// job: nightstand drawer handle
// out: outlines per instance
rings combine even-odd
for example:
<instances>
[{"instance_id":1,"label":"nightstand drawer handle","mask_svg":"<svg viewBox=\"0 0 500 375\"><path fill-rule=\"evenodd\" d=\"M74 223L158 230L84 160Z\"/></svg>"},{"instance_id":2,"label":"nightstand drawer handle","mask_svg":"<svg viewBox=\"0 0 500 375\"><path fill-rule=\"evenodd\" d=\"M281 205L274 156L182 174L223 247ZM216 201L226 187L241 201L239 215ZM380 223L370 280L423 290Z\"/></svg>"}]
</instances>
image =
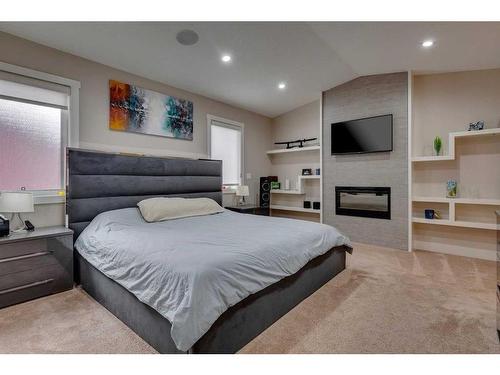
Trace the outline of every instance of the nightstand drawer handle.
<instances>
[{"instance_id":1,"label":"nightstand drawer handle","mask_svg":"<svg viewBox=\"0 0 500 375\"><path fill-rule=\"evenodd\" d=\"M14 261L32 258L48 255L53 253L53 251L46 251L44 252L39 252L25 255L14 257L3 259L0 260L0 264L9 262Z\"/></svg>"},{"instance_id":2,"label":"nightstand drawer handle","mask_svg":"<svg viewBox=\"0 0 500 375\"><path fill-rule=\"evenodd\" d=\"M21 286L3 290L0 290L0 295L8 294L9 293L18 291L34 287L50 283L54 281L54 279L49 279L41 281L40 281L28 284Z\"/></svg>"}]
</instances>

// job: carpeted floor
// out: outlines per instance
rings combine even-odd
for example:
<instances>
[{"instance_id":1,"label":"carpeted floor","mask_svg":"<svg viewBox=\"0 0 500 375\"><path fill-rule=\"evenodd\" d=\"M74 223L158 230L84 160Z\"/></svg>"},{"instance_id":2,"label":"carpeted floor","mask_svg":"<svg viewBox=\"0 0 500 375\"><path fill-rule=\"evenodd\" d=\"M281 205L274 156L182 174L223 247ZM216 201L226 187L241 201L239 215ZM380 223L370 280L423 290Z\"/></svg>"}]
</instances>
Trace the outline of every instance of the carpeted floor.
<instances>
[{"instance_id":1,"label":"carpeted floor","mask_svg":"<svg viewBox=\"0 0 500 375\"><path fill-rule=\"evenodd\" d=\"M500 353L500 346L496 338L495 305L495 286L496 270L494 262L423 252L410 253L357 244L346 270L315 293L242 349L240 353ZM0 310L0 353L154 353L155 351L106 310L79 289L66 292Z\"/></svg>"}]
</instances>

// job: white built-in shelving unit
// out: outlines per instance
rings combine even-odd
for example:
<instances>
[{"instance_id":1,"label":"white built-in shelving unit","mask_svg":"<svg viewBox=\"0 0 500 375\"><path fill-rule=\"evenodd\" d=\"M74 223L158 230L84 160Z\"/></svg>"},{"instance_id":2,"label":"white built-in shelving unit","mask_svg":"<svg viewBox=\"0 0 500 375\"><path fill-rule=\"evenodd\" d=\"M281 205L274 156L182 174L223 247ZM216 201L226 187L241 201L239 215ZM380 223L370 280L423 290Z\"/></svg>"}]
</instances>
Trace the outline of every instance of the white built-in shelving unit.
<instances>
[{"instance_id":1,"label":"white built-in shelving unit","mask_svg":"<svg viewBox=\"0 0 500 375\"><path fill-rule=\"evenodd\" d=\"M291 189L287 190L283 189L275 189L271 190L272 195L273 194L289 194L304 195L305 193L305 181L310 180L320 180L321 175L299 175L297 181L297 189Z\"/></svg>"},{"instance_id":2,"label":"white built-in shelving unit","mask_svg":"<svg viewBox=\"0 0 500 375\"><path fill-rule=\"evenodd\" d=\"M289 217L294 217L294 213L310 214L316 218L312 220L320 220L321 209L304 208L303 203L306 198L308 190L314 186L320 191L320 186L312 185L317 181L321 184L321 175L296 175L296 185L292 189L284 190L286 189L271 189L271 214L278 214L282 216L292 215ZM288 149L277 149L266 151L272 162L280 155L279 157L287 159L293 155L285 156L288 154L293 154L295 164L296 162L304 160L307 164L307 160L316 159L315 163L319 165L320 161L320 145L313 145L309 146L299 147ZM297 168L296 174L301 173L301 169ZM301 157L302 153L305 157Z\"/></svg>"},{"instance_id":3,"label":"white built-in shelving unit","mask_svg":"<svg viewBox=\"0 0 500 375\"><path fill-rule=\"evenodd\" d=\"M297 181L297 189L290 190L278 189L272 189L271 192L272 195L279 194L293 195L297 195L304 196L306 193L305 188L306 181L315 180L320 180L321 176L319 175L299 175ZM303 212L307 213L320 214L321 210L310 208L311 209L300 207L275 204L271 204L270 208L272 209L286 211Z\"/></svg>"},{"instance_id":4,"label":"white built-in shelving unit","mask_svg":"<svg viewBox=\"0 0 500 375\"><path fill-rule=\"evenodd\" d=\"M478 245L478 238L485 238L487 232L500 230L500 226L496 222L494 212L500 208L500 187L493 189L484 180L488 178L488 174L500 174L500 165L488 168L480 162L483 157L491 153L491 149L483 150L481 146L473 146L470 142L482 142L493 143L497 145L497 156L500 151L500 128L492 128L483 130L454 132L449 133L447 154L436 156L415 156L411 158L412 191L413 196L411 202L410 219L411 225L424 226L419 229L420 239L413 242L413 248L427 246L426 250L452 252L452 247L461 248L459 255L475 256L490 259L495 253L474 248ZM446 182L452 174L466 179L474 175L474 184L488 191L490 196L482 196L476 191L476 197L469 196L459 181L458 196L454 198L436 195L435 186L442 186L444 195ZM440 213L441 218L426 219L424 213L425 208L434 209ZM468 150L465 156L470 160L465 167L460 159L463 155L462 147ZM455 228L455 232L443 232L446 227ZM444 228L437 231L428 231L427 228ZM463 238L470 238L470 242L468 246ZM424 194L427 190L433 190L433 194ZM485 234L466 232L471 230L480 232ZM460 146L457 148L457 139L460 139ZM456 242L452 239L454 235L458 238ZM415 233L416 227L411 231ZM442 234L443 238L438 237Z\"/></svg>"},{"instance_id":5,"label":"white built-in shelving unit","mask_svg":"<svg viewBox=\"0 0 500 375\"><path fill-rule=\"evenodd\" d=\"M415 197L411 200L414 202L439 203L443 203L447 205L447 219L427 219L420 217L412 217L412 223L435 225L442 225L467 228L491 230L498 230L500 227L494 222L469 221L463 220L457 220L456 213L456 205L475 205L496 206L500 206L500 199L460 198L423 197Z\"/></svg>"},{"instance_id":6,"label":"white built-in shelving unit","mask_svg":"<svg viewBox=\"0 0 500 375\"><path fill-rule=\"evenodd\" d=\"M278 148L266 150L267 157L270 163L270 174L277 177L281 185L280 189L272 189L270 193L270 215L318 222L322 222L322 209L313 209L314 202L321 202L322 196L322 175L302 175L303 169L310 169L314 172L322 167L322 95L318 92L318 100L297 108L273 119L272 124L272 142L280 142L285 140L304 139L312 139L305 142L302 147L285 148L284 146L274 146ZM304 201L311 201L311 208L304 208ZM286 183L287 179L290 183L288 187Z\"/></svg>"},{"instance_id":7,"label":"white built-in shelving unit","mask_svg":"<svg viewBox=\"0 0 500 375\"><path fill-rule=\"evenodd\" d=\"M455 160L455 139L460 138L479 137L500 135L500 128L493 128L491 129L487 129L475 131L470 131L454 132L449 134L449 155L425 156L421 156L413 157L412 160L414 162L421 162L444 161L448 161Z\"/></svg>"}]
</instances>

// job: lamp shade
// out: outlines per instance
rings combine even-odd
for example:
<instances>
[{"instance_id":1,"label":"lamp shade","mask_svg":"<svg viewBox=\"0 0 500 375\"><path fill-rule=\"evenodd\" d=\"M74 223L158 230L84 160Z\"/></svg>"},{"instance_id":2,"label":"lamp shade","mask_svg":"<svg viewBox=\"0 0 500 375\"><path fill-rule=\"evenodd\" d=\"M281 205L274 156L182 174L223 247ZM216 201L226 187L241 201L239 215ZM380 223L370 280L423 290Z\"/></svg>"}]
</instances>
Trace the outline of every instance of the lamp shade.
<instances>
[{"instance_id":1,"label":"lamp shade","mask_svg":"<svg viewBox=\"0 0 500 375\"><path fill-rule=\"evenodd\" d=\"M17 213L34 212L33 194L30 192L0 192L0 212L9 213Z\"/></svg>"},{"instance_id":2,"label":"lamp shade","mask_svg":"<svg viewBox=\"0 0 500 375\"><path fill-rule=\"evenodd\" d=\"M245 185L241 185L237 187L236 191L236 195L239 196L249 196L249 187Z\"/></svg>"}]
</instances>

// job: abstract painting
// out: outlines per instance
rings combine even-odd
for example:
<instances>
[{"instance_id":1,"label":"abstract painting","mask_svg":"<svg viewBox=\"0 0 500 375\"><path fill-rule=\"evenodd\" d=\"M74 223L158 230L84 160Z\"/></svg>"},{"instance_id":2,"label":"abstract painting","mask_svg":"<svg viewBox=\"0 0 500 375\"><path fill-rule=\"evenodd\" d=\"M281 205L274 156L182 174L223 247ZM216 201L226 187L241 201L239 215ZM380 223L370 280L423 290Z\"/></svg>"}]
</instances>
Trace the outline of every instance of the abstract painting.
<instances>
[{"instance_id":1,"label":"abstract painting","mask_svg":"<svg viewBox=\"0 0 500 375\"><path fill-rule=\"evenodd\" d=\"M109 87L110 91L109 128L113 130L131 132L183 139L189 140L193 140L193 102L177 98L117 81L109 80Z\"/></svg>"}]
</instances>

